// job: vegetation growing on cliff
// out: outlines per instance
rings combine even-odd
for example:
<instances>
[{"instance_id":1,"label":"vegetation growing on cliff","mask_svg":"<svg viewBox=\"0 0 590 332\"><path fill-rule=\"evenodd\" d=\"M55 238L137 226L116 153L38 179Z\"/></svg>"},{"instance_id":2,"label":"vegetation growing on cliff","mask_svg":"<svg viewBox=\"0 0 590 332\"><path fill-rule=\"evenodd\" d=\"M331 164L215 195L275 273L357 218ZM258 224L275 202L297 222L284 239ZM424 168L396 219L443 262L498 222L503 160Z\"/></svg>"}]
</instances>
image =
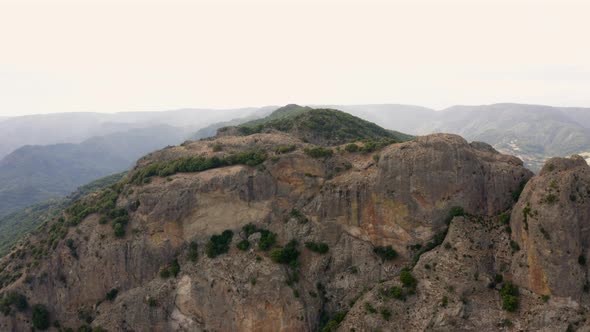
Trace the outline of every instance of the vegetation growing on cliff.
<instances>
[{"instance_id":1,"label":"vegetation growing on cliff","mask_svg":"<svg viewBox=\"0 0 590 332\"><path fill-rule=\"evenodd\" d=\"M313 158L320 158L331 157L333 154L333 150L329 148L325 148L320 146L313 146L315 147L306 148L305 147L304 152L308 155Z\"/></svg>"},{"instance_id":2,"label":"vegetation growing on cliff","mask_svg":"<svg viewBox=\"0 0 590 332\"><path fill-rule=\"evenodd\" d=\"M445 220L447 227L435 234L432 239L423 246L421 245L415 245L410 249L415 249L414 256L412 260L412 266L414 266L418 261L423 254L435 248L443 243L446 237L450 224L455 217L461 216L465 216L466 214L463 208L458 206L455 206L450 209L448 214Z\"/></svg>"},{"instance_id":3,"label":"vegetation growing on cliff","mask_svg":"<svg viewBox=\"0 0 590 332\"><path fill-rule=\"evenodd\" d=\"M346 311L339 311L341 312L336 312L331 319L327 322L325 326L322 327L320 331L323 332L332 332L336 331L341 322L343 321L346 316L348 312Z\"/></svg>"},{"instance_id":4,"label":"vegetation growing on cliff","mask_svg":"<svg viewBox=\"0 0 590 332\"><path fill-rule=\"evenodd\" d=\"M23 311L27 309L28 305L27 298L22 294L15 291L9 291L0 298L0 311L5 315L9 315L13 308L19 311Z\"/></svg>"},{"instance_id":5,"label":"vegetation growing on cliff","mask_svg":"<svg viewBox=\"0 0 590 332\"><path fill-rule=\"evenodd\" d=\"M233 238L233 232L230 230L226 230L220 235L213 235L210 239L206 246L206 253L209 258L214 258L229 251L229 246Z\"/></svg>"},{"instance_id":6,"label":"vegetation growing on cliff","mask_svg":"<svg viewBox=\"0 0 590 332\"><path fill-rule=\"evenodd\" d=\"M386 289L381 289L380 292L381 296L385 297L383 298L396 299L402 301L406 301L406 295L401 287L395 286L393 286Z\"/></svg>"},{"instance_id":7,"label":"vegetation growing on cliff","mask_svg":"<svg viewBox=\"0 0 590 332\"><path fill-rule=\"evenodd\" d=\"M383 260L391 260L395 259L398 255L398 253L393 249L391 245L387 246L378 246L373 249L373 252Z\"/></svg>"},{"instance_id":8,"label":"vegetation growing on cliff","mask_svg":"<svg viewBox=\"0 0 590 332\"><path fill-rule=\"evenodd\" d=\"M519 302L518 299L519 294L518 287L510 282L506 282L502 287L500 291L500 294L502 302L502 308L507 311L512 312L517 311Z\"/></svg>"},{"instance_id":9,"label":"vegetation growing on cliff","mask_svg":"<svg viewBox=\"0 0 590 332\"><path fill-rule=\"evenodd\" d=\"M129 178L129 183L140 184L147 182L151 177L156 176L164 177L179 173L199 172L215 168L240 164L250 166L256 166L262 163L266 160L267 156L266 152L258 150L250 150L219 157L215 156L210 158L202 157L187 157L166 161L157 162L149 165L138 170Z\"/></svg>"},{"instance_id":10,"label":"vegetation growing on cliff","mask_svg":"<svg viewBox=\"0 0 590 332\"><path fill-rule=\"evenodd\" d=\"M416 288L418 283L417 279L413 276L409 269L405 268L404 270L403 268L400 274L400 280L403 286L413 292Z\"/></svg>"},{"instance_id":11,"label":"vegetation growing on cliff","mask_svg":"<svg viewBox=\"0 0 590 332\"><path fill-rule=\"evenodd\" d=\"M191 241L189 245L188 252L188 259L193 262L196 262L198 258L198 245L196 241Z\"/></svg>"},{"instance_id":12,"label":"vegetation growing on cliff","mask_svg":"<svg viewBox=\"0 0 590 332\"><path fill-rule=\"evenodd\" d=\"M33 327L40 330L44 330L48 329L50 325L50 321L49 312L45 305L37 304L32 307L32 323Z\"/></svg>"},{"instance_id":13,"label":"vegetation growing on cliff","mask_svg":"<svg viewBox=\"0 0 590 332\"><path fill-rule=\"evenodd\" d=\"M389 139L396 142L404 141L412 138L411 136L388 130L377 125L346 113L332 109L315 109L294 105L290 105L277 110L266 118L253 121L237 126L242 135L249 135L270 130L274 130L292 133L302 139L317 144L335 145L364 140L379 141L383 139Z\"/></svg>"},{"instance_id":14,"label":"vegetation growing on cliff","mask_svg":"<svg viewBox=\"0 0 590 332\"><path fill-rule=\"evenodd\" d=\"M297 248L298 244L296 240L291 240L288 244L283 247L279 247L274 249L270 251L270 257L273 262L283 264L289 265L293 266L296 262L300 254Z\"/></svg>"},{"instance_id":15,"label":"vegetation growing on cliff","mask_svg":"<svg viewBox=\"0 0 590 332\"><path fill-rule=\"evenodd\" d=\"M160 270L160 277L164 278L165 279L171 277L175 277L179 274L180 270L180 266L177 259L174 259L174 260Z\"/></svg>"},{"instance_id":16,"label":"vegetation growing on cliff","mask_svg":"<svg viewBox=\"0 0 590 332\"><path fill-rule=\"evenodd\" d=\"M320 242L312 242L310 241L305 243L305 247L310 250L317 253L324 254L328 252L329 251L329 247L326 243Z\"/></svg>"}]
</instances>

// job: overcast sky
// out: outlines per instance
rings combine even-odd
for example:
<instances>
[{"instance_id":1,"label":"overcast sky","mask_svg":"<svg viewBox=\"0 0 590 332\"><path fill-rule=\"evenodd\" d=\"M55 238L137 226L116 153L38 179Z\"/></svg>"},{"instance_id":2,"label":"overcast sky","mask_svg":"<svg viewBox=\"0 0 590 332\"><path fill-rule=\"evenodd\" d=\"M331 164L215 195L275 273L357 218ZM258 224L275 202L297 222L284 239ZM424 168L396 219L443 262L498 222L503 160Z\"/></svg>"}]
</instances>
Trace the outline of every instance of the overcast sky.
<instances>
[{"instance_id":1,"label":"overcast sky","mask_svg":"<svg viewBox=\"0 0 590 332\"><path fill-rule=\"evenodd\" d=\"M226 107L276 105L291 103L323 104L407 103L440 109L455 104L484 104L498 102L513 102L590 107L590 1L494 0L434 1L317 0L269 1L80 0L64 1L0 0L0 116L39 113L86 111L105 112L159 110L189 107Z\"/></svg>"}]
</instances>

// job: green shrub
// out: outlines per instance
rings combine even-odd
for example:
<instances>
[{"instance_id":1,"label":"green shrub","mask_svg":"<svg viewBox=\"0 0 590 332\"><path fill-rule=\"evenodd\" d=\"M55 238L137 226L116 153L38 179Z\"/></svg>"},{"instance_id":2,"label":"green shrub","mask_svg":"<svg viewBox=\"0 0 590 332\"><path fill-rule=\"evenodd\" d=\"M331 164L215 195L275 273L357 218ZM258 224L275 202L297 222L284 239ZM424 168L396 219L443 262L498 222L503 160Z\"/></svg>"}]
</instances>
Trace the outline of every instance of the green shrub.
<instances>
[{"instance_id":1,"label":"green shrub","mask_svg":"<svg viewBox=\"0 0 590 332\"><path fill-rule=\"evenodd\" d=\"M160 270L160 277L166 279L170 277L177 277L180 271L180 266L177 260L178 259L175 259L165 267Z\"/></svg>"},{"instance_id":2,"label":"green shrub","mask_svg":"<svg viewBox=\"0 0 590 332\"><path fill-rule=\"evenodd\" d=\"M129 221L129 216L126 210L122 209L116 209L109 211L107 215L112 219L111 224L114 231L115 236L121 238L119 237L124 237L125 233L126 226Z\"/></svg>"},{"instance_id":3,"label":"green shrub","mask_svg":"<svg viewBox=\"0 0 590 332\"><path fill-rule=\"evenodd\" d=\"M267 251L273 247L276 243L276 234L270 231L266 230L260 230L261 236L260 240L258 245L261 250L266 251Z\"/></svg>"},{"instance_id":4,"label":"green shrub","mask_svg":"<svg viewBox=\"0 0 590 332\"><path fill-rule=\"evenodd\" d=\"M80 325L82 326L78 327L77 332L93 332L92 328L88 325Z\"/></svg>"},{"instance_id":5,"label":"green shrub","mask_svg":"<svg viewBox=\"0 0 590 332\"><path fill-rule=\"evenodd\" d=\"M108 292L106 294L106 300L111 301L115 300L118 294L118 289L114 288L115 289L112 289Z\"/></svg>"},{"instance_id":6,"label":"green shrub","mask_svg":"<svg viewBox=\"0 0 590 332\"><path fill-rule=\"evenodd\" d=\"M391 260L395 259L398 255L398 253L393 249L391 245L385 247L383 246L374 247L373 252L382 259L385 260Z\"/></svg>"},{"instance_id":7,"label":"green shrub","mask_svg":"<svg viewBox=\"0 0 590 332\"><path fill-rule=\"evenodd\" d=\"M161 269L159 274L161 278L166 279L170 277L170 272L168 268L165 268Z\"/></svg>"},{"instance_id":8,"label":"green shrub","mask_svg":"<svg viewBox=\"0 0 590 332\"><path fill-rule=\"evenodd\" d=\"M217 143L215 144L214 144L212 148L213 152L219 152L223 150L223 146L221 144Z\"/></svg>"},{"instance_id":9,"label":"green shrub","mask_svg":"<svg viewBox=\"0 0 590 332\"><path fill-rule=\"evenodd\" d=\"M371 141L366 141L364 145L361 150L362 152L367 153L373 152L379 148L379 146L377 142Z\"/></svg>"},{"instance_id":10,"label":"green shrub","mask_svg":"<svg viewBox=\"0 0 590 332\"><path fill-rule=\"evenodd\" d=\"M446 235L448 231L448 228L445 228L445 229L435 234L431 241L430 241L425 245L420 247L414 256L412 260L412 264L416 264L423 253L427 252L435 248L441 244L442 244L445 239Z\"/></svg>"},{"instance_id":11,"label":"green shrub","mask_svg":"<svg viewBox=\"0 0 590 332\"><path fill-rule=\"evenodd\" d=\"M256 166L262 163L266 160L267 156L265 152L258 150L251 150L229 155L221 158L216 156L211 158L199 157L185 157L173 160L153 163L136 171L128 181L135 184L142 184L148 179L154 176L158 176L163 177L179 173L201 172L209 169L240 164L250 166Z\"/></svg>"},{"instance_id":12,"label":"green shrub","mask_svg":"<svg viewBox=\"0 0 590 332\"><path fill-rule=\"evenodd\" d=\"M514 285L510 282L506 282L500 290L500 294L502 302L502 308L507 311L512 312L516 311L519 303L518 298L519 294L517 286Z\"/></svg>"},{"instance_id":13,"label":"green shrub","mask_svg":"<svg viewBox=\"0 0 590 332\"><path fill-rule=\"evenodd\" d=\"M528 230L528 218L531 214L531 212L532 210L529 202L528 201L525 207L524 207L522 212L523 216L523 221L525 230Z\"/></svg>"},{"instance_id":14,"label":"green shrub","mask_svg":"<svg viewBox=\"0 0 590 332\"><path fill-rule=\"evenodd\" d=\"M242 229L247 239L250 235L260 231L254 224L250 223L243 226Z\"/></svg>"},{"instance_id":15,"label":"green shrub","mask_svg":"<svg viewBox=\"0 0 590 332\"><path fill-rule=\"evenodd\" d=\"M245 251L249 249L250 247L250 242L248 240L244 239L237 244L237 248L240 250Z\"/></svg>"},{"instance_id":16,"label":"green shrub","mask_svg":"<svg viewBox=\"0 0 590 332\"><path fill-rule=\"evenodd\" d=\"M353 143L352 143L345 145L345 150L348 152L352 153L360 151L359 150L359 146Z\"/></svg>"},{"instance_id":17,"label":"green shrub","mask_svg":"<svg viewBox=\"0 0 590 332\"><path fill-rule=\"evenodd\" d=\"M45 330L49 328L50 324L50 316L48 311L45 305L41 304L35 304L32 308L32 324L34 328L41 330Z\"/></svg>"},{"instance_id":18,"label":"green shrub","mask_svg":"<svg viewBox=\"0 0 590 332\"><path fill-rule=\"evenodd\" d=\"M499 216L499 222L503 225L508 225L510 222L510 214L509 214L505 212Z\"/></svg>"},{"instance_id":19,"label":"green shrub","mask_svg":"<svg viewBox=\"0 0 590 332\"><path fill-rule=\"evenodd\" d=\"M380 310L381 315L384 320L389 321L392 315L391 311L388 308L382 307Z\"/></svg>"},{"instance_id":20,"label":"green shrub","mask_svg":"<svg viewBox=\"0 0 590 332\"><path fill-rule=\"evenodd\" d=\"M180 266L177 260L178 259L174 259L171 263L169 267L170 272L172 276L176 277L179 274L180 270Z\"/></svg>"},{"instance_id":21,"label":"green shrub","mask_svg":"<svg viewBox=\"0 0 590 332\"><path fill-rule=\"evenodd\" d=\"M324 254L328 252L329 251L329 247L326 243L320 242L319 243L313 242L306 242L305 245L305 247L312 251L317 253Z\"/></svg>"},{"instance_id":22,"label":"green shrub","mask_svg":"<svg viewBox=\"0 0 590 332\"><path fill-rule=\"evenodd\" d=\"M119 238L120 238L124 237L126 232L125 229L124 225L120 223L114 223L113 225L114 235Z\"/></svg>"},{"instance_id":23,"label":"green shrub","mask_svg":"<svg viewBox=\"0 0 590 332\"><path fill-rule=\"evenodd\" d=\"M377 310L373 307L371 303L367 302L364 305L365 311L368 313L373 314L377 313Z\"/></svg>"},{"instance_id":24,"label":"green shrub","mask_svg":"<svg viewBox=\"0 0 590 332\"><path fill-rule=\"evenodd\" d=\"M512 192L512 197L515 202L518 201L519 198L527 183L527 180L521 180L518 187L515 191Z\"/></svg>"},{"instance_id":25,"label":"green shrub","mask_svg":"<svg viewBox=\"0 0 590 332\"><path fill-rule=\"evenodd\" d=\"M550 205L555 203L558 201L558 197L554 194L553 193L549 193L543 198L542 198L541 202L544 203L550 204Z\"/></svg>"},{"instance_id":26,"label":"green shrub","mask_svg":"<svg viewBox=\"0 0 590 332\"><path fill-rule=\"evenodd\" d=\"M276 242L276 234L270 231L263 229L258 228L258 227L251 223L250 223L243 226L242 229L246 238L250 237L251 235L256 233L260 233L261 235L258 246L259 246L259 249L266 251L273 247ZM244 246L247 244L243 241L237 246ZM250 244L248 242L248 246L245 250L249 248Z\"/></svg>"},{"instance_id":27,"label":"green shrub","mask_svg":"<svg viewBox=\"0 0 590 332\"><path fill-rule=\"evenodd\" d=\"M27 298L23 295L15 291L8 291L0 300L0 311L5 315L9 315L11 311L11 307L13 306L19 311L23 311L27 309L28 305Z\"/></svg>"},{"instance_id":28,"label":"green shrub","mask_svg":"<svg viewBox=\"0 0 590 332\"><path fill-rule=\"evenodd\" d=\"M158 304L157 300L155 298L151 297L149 297L148 300L148 305L151 307L156 307Z\"/></svg>"},{"instance_id":29,"label":"green shrub","mask_svg":"<svg viewBox=\"0 0 590 332\"><path fill-rule=\"evenodd\" d=\"M458 206L455 206L450 209L447 219L447 224L455 217L461 216L465 216L465 212L463 208Z\"/></svg>"},{"instance_id":30,"label":"green shrub","mask_svg":"<svg viewBox=\"0 0 590 332\"><path fill-rule=\"evenodd\" d=\"M297 260L300 254L297 248L297 241L291 240L285 247L281 248L274 248L270 253L270 257L272 261L276 263L293 265Z\"/></svg>"},{"instance_id":31,"label":"green shrub","mask_svg":"<svg viewBox=\"0 0 590 332\"><path fill-rule=\"evenodd\" d=\"M520 248L518 244L518 243L513 240L511 240L510 243L510 245L513 251L515 252L520 250Z\"/></svg>"},{"instance_id":32,"label":"green shrub","mask_svg":"<svg viewBox=\"0 0 590 332\"><path fill-rule=\"evenodd\" d=\"M190 245L189 243L188 254L188 259L193 262L196 262L198 258L198 246L197 242L193 241L191 241Z\"/></svg>"},{"instance_id":33,"label":"green shrub","mask_svg":"<svg viewBox=\"0 0 590 332\"><path fill-rule=\"evenodd\" d=\"M209 258L214 258L220 255L228 252L230 243L231 243L233 236L233 232L230 230L226 230L220 235L213 235L210 239L206 246L206 253Z\"/></svg>"},{"instance_id":34,"label":"green shrub","mask_svg":"<svg viewBox=\"0 0 590 332\"><path fill-rule=\"evenodd\" d=\"M579 255L578 259L578 263L583 266L586 265L586 257L583 255Z\"/></svg>"},{"instance_id":35,"label":"green shrub","mask_svg":"<svg viewBox=\"0 0 590 332\"><path fill-rule=\"evenodd\" d=\"M333 318L329 320L325 326L319 331L323 332L332 332L336 331L341 322L343 321L346 316L348 312L346 311L341 311L334 314Z\"/></svg>"},{"instance_id":36,"label":"green shrub","mask_svg":"<svg viewBox=\"0 0 590 332\"><path fill-rule=\"evenodd\" d=\"M68 238L67 240L66 238L65 244L69 249L72 256L77 259L78 258L77 249L75 245L74 241L72 238Z\"/></svg>"},{"instance_id":37,"label":"green shrub","mask_svg":"<svg viewBox=\"0 0 590 332\"><path fill-rule=\"evenodd\" d=\"M402 288L395 286L393 286L387 289L381 289L380 292L383 297L387 298L396 299L401 301L405 301L406 300L406 296L404 293Z\"/></svg>"},{"instance_id":38,"label":"green shrub","mask_svg":"<svg viewBox=\"0 0 590 332\"><path fill-rule=\"evenodd\" d=\"M289 216L295 219L300 223L306 223L309 221L308 219L302 212L295 208L294 208L290 211Z\"/></svg>"},{"instance_id":39,"label":"green shrub","mask_svg":"<svg viewBox=\"0 0 590 332\"><path fill-rule=\"evenodd\" d=\"M401 271L400 276L400 280L405 288L415 289L418 283L417 279L415 278L407 268L405 268Z\"/></svg>"},{"instance_id":40,"label":"green shrub","mask_svg":"<svg viewBox=\"0 0 590 332\"><path fill-rule=\"evenodd\" d=\"M315 146L317 147L306 148L305 147L304 152L311 157L314 158L331 157L333 154L333 150L329 148L319 147L321 146Z\"/></svg>"}]
</instances>

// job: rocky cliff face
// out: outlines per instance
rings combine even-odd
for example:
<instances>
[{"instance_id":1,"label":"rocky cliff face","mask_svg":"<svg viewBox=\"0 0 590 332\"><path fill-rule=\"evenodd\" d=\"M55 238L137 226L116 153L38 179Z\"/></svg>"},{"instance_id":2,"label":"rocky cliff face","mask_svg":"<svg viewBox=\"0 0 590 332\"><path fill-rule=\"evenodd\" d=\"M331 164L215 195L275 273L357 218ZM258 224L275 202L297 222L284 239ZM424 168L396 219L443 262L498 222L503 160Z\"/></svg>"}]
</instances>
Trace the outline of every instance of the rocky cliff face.
<instances>
[{"instance_id":1,"label":"rocky cliff face","mask_svg":"<svg viewBox=\"0 0 590 332\"><path fill-rule=\"evenodd\" d=\"M106 192L87 197L57 220L44 226L2 260L2 293L0 330L30 331L34 303L46 306L54 330L90 325L112 331L309 331L436 330L440 331L513 329L546 331L585 326L582 317L587 313L588 295L581 295L587 270L577 261L587 248L586 169L574 160L554 160L554 166L531 179L512 211L511 234L506 229L506 219L523 184L533 176L516 157L501 155L485 143L469 143L457 136L441 134L421 137L409 142L392 144L369 153L342 146L312 152L313 146L285 133L271 132L246 136L224 136L160 150L141 159L127 180ZM520 287L516 312L506 312L499 290L511 281ZM541 210L539 199L555 178L558 201ZM520 218L529 201L534 206L527 233ZM265 159L255 161L238 157L254 149L265 151ZM21 308L8 294L24 295L30 308ZM543 242L540 224L550 233L557 247ZM559 260L572 267L571 271L559 271ZM573 202L569 196L572 192L580 193ZM550 293L546 303L539 297Z\"/></svg>"},{"instance_id":2,"label":"rocky cliff face","mask_svg":"<svg viewBox=\"0 0 590 332\"><path fill-rule=\"evenodd\" d=\"M590 168L583 158L576 156L570 158L553 158L548 161L539 174L530 181L513 211L511 218L511 226L514 232L513 238L521 249L515 257L511 269L517 282L538 294L573 298L576 302L587 297L588 287L588 265L586 261L590 243Z\"/></svg>"}]
</instances>

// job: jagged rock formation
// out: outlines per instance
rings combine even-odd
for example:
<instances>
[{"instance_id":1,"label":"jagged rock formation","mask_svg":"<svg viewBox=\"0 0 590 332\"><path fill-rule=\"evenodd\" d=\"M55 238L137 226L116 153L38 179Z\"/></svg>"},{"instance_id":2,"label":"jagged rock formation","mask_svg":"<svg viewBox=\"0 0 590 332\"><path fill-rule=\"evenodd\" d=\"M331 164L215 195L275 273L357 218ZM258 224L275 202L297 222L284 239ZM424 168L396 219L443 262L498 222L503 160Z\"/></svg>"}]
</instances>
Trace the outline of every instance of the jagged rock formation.
<instances>
[{"instance_id":1,"label":"jagged rock formation","mask_svg":"<svg viewBox=\"0 0 590 332\"><path fill-rule=\"evenodd\" d=\"M540 269L554 269L538 251L548 248L523 242L518 216L524 200L535 195L546 177L561 169L556 160L554 169L532 178L512 212L512 234L506 230L507 217L523 185L532 175L517 158L503 155L484 143L469 143L457 135L436 134L384 146L365 140L351 146L316 147L292 134L274 130L250 135L223 136L164 149L141 158L126 180L107 190L90 195L66 210L62 218L46 224L1 261L2 290L0 330L25 331L33 324L31 309L19 307L11 294L24 295L30 305L43 304L61 328L88 325L114 331L360 331L386 330L435 331L521 329L554 331L572 325L582 328L589 296L571 297L566 286L552 284L553 275L546 271L551 297L545 299L522 262L530 251L538 257ZM520 286L519 296L505 290L499 294L511 281ZM576 237L584 232L584 214L579 215ZM587 244L581 240L576 246L575 259ZM586 176L574 166L571 178ZM564 230L559 241L568 241L568 230ZM563 196L571 188L559 183ZM517 252L511 240L522 248ZM571 205L555 205L566 210Z\"/></svg>"},{"instance_id":2,"label":"jagged rock formation","mask_svg":"<svg viewBox=\"0 0 590 332\"><path fill-rule=\"evenodd\" d=\"M511 226L514 232L514 239L522 250L516 256L512 266L512 272L519 283L537 293L571 298L578 302L588 293L588 265L585 261L590 247L590 168L583 158L575 156L571 158L553 158L548 161L539 174L530 181L512 213Z\"/></svg>"}]
</instances>

